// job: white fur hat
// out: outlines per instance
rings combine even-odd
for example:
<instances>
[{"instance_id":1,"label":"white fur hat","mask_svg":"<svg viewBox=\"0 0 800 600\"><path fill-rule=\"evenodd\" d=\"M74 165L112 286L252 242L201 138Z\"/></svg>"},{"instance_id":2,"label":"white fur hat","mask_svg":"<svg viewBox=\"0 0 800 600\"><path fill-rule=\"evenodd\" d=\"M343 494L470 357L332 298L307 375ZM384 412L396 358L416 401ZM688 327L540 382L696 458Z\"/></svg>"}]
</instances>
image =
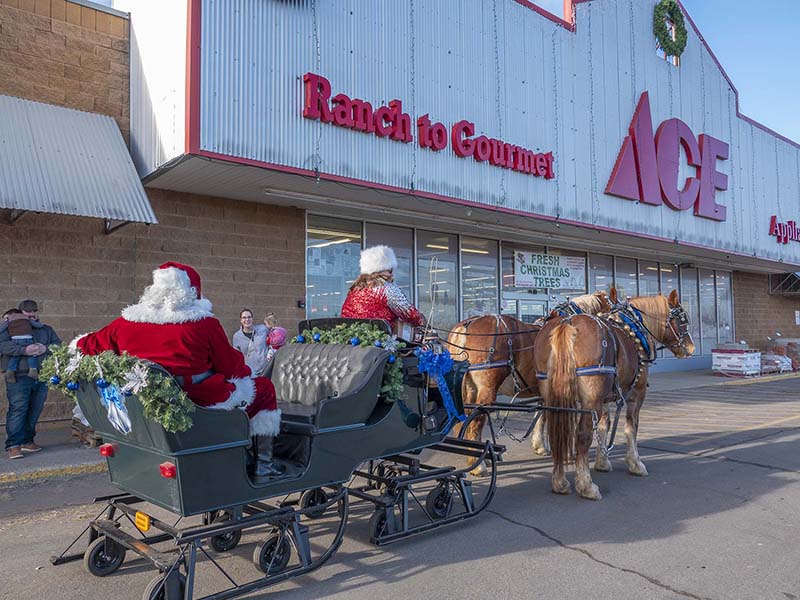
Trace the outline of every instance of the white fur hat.
<instances>
[{"instance_id":1,"label":"white fur hat","mask_svg":"<svg viewBox=\"0 0 800 600\"><path fill-rule=\"evenodd\" d=\"M397 266L397 260L393 249L387 246L379 245L362 250L360 260L360 270L361 274L369 274L376 273L387 270L394 270Z\"/></svg>"}]
</instances>

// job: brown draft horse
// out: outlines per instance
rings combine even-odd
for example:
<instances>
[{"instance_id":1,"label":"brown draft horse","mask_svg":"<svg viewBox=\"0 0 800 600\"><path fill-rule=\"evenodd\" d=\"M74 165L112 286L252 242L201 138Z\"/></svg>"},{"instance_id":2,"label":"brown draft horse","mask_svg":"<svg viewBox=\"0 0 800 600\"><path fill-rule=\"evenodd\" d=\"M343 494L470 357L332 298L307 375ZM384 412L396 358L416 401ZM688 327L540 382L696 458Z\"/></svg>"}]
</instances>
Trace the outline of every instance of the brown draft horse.
<instances>
[{"instance_id":1,"label":"brown draft horse","mask_svg":"<svg viewBox=\"0 0 800 600\"><path fill-rule=\"evenodd\" d=\"M519 397L525 398L537 396L539 392L534 365L534 343L541 324L526 323L507 315L486 315L467 319L459 323L449 332L448 341L450 352L456 360L467 360L479 370L470 370L464 380L462 391L465 404L491 405L495 402L499 389L508 378L520 389ZM591 314L609 311L611 306L605 292L600 292L577 297L571 300L581 311ZM485 415L481 415L470 422L464 435L465 439L477 441L481 438L486 419ZM534 452L541 454L547 453L546 443L543 439L540 419L531 439ZM488 472L482 463L470 472L475 476L485 476ZM509 364L513 356L514 374Z\"/></svg>"},{"instance_id":2,"label":"brown draft horse","mask_svg":"<svg viewBox=\"0 0 800 600\"><path fill-rule=\"evenodd\" d=\"M695 348L688 330L688 316L679 303L677 291L673 290L667 299L662 295L634 298L608 315L599 317L581 315L552 319L545 324L535 341L534 360L540 378L539 385L546 407L592 410L598 419L597 430L598 446L594 468L598 471L611 471L606 445L606 434L609 417L604 407L621 396L626 406L627 467L632 475L647 476L647 469L640 459L636 443L640 410L645 397L650 357L630 327L631 319L641 319L641 331L651 349L650 355L654 356L656 342L662 344L679 358L690 357ZM565 476L565 466L574 459L576 491L584 498L598 500L602 498L597 485L592 482L589 467L589 452L593 435L593 415L572 413L565 411L548 411L547 426L553 457L552 490L557 493L568 494L571 487ZM612 288L610 296L613 303L617 303L616 290Z\"/></svg>"}]
</instances>

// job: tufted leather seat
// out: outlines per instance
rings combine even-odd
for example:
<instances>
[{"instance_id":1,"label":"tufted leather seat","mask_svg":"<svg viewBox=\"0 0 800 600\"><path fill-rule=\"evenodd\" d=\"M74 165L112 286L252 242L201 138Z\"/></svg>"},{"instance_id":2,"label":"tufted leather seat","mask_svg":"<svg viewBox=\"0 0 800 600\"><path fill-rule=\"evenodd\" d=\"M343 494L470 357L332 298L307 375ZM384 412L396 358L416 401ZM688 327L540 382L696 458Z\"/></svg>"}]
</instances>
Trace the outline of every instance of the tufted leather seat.
<instances>
[{"instance_id":1,"label":"tufted leather seat","mask_svg":"<svg viewBox=\"0 0 800 600\"><path fill-rule=\"evenodd\" d=\"M280 349L275 355L272 379L279 405L286 416L311 417L317 413L320 402L329 398L342 398L358 392L367 386L377 387L371 398L365 398L351 416L354 422L363 422L372 411L383 375L383 369L388 353L378 347L355 347L347 345L312 344L291 344ZM366 406L370 401L373 406Z\"/></svg>"}]
</instances>

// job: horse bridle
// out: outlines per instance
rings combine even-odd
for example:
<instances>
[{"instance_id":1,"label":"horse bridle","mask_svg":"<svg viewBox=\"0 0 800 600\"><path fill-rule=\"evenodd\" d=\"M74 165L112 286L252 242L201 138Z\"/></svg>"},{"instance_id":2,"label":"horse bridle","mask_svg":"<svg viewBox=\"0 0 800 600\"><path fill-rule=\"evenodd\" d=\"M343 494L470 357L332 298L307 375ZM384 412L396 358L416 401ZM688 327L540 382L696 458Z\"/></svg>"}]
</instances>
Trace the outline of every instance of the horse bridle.
<instances>
[{"instance_id":1,"label":"horse bridle","mask_svg":"<svg viewBox=\"0 0 800 600\"><path fill-rule=\"evenodd\" d=\"M675 343L664 347L671 350L675 347L679 347L685 351L684 343L687 338L691 339L689 328L689 319L687 311L679 304L672 308L667 316L665 330L668 328L675 339ZM673 321L677 318L677 332Z\"/></svg>"}]
</instances>

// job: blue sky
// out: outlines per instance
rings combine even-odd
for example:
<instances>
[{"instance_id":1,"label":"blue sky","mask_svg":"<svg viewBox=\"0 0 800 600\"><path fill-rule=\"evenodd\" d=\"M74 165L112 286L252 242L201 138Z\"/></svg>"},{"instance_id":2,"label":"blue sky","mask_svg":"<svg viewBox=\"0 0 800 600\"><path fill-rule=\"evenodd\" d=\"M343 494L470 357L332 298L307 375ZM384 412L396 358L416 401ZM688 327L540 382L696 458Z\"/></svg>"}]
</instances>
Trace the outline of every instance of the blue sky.
<instances>
[{"instance_id":1,"label":"blue sky","mask_svg":"<svg viewBox=\"0 0 800 600\"><path fill-rule=\"evenodd\" d=\"M756 2L749 0L682 0L682 3L738 91L740 110L743 114L795 141L800 142L800 101L800 9L800 0L763 0ZM537 4L559 16L562 12L563 0L532 0Z\"/></svg>"}]
</instances>

